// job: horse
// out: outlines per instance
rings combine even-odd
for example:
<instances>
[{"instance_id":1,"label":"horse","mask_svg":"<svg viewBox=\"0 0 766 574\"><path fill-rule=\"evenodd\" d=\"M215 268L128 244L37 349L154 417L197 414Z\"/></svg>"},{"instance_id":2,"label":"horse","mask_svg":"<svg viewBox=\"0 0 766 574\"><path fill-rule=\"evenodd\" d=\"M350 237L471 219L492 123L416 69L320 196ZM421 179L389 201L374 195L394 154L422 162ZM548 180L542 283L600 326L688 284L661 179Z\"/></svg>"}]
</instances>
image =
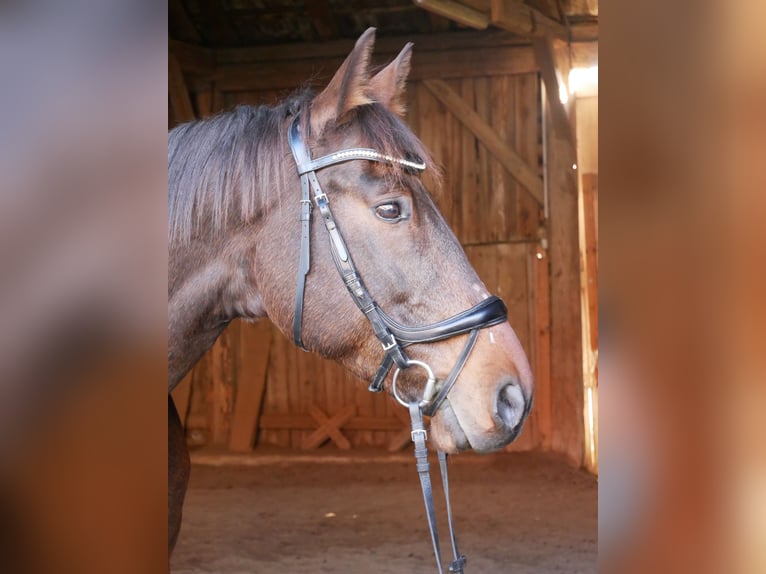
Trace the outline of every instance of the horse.
<instances>
[{"instance_id":1,"label":"horse","mask_svg":"<svg viewBox=\"0 0 766 574\"><path fill-rule=\"evenodd\" d=\"M273 107L240 106L207 119L181 124L168 134L168 229L169 251L168 300L168 391L174 388L233 320L267 318L284 334L306 350L338 362L362 380L372 380L371 391L385 390L410 409L429 416L428 440L447 454L467 450L490 452L504 447L519 434L532 405L534 385L529 363L500 299L489 294L428 192L440 188L439 171L427 150L404 122L406 85L413 46L409 42L394 60L372 75L369 66L376 31L371 28L363 34L324 90L315 93L305 88ZM169 482L169 548L171 552L178 536L190 465L180 419L169 396L168 409Z\"/></svg>"}]
</instances>

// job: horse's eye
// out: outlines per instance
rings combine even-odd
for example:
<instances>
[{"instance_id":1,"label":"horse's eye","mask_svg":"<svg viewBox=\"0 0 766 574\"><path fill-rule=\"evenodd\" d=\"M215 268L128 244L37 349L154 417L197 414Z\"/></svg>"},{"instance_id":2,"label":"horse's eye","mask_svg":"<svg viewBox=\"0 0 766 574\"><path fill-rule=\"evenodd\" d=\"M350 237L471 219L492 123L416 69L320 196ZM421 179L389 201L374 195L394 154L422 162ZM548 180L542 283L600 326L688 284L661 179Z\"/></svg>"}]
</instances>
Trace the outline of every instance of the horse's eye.
<instances>
[{"instance_id":1,"label":"horse's eye","mask_svg":"<svg viewBox=\"0 0 766 574\"><path fill-rule=\"evenodd\" d=\"M400 205L396 202L390 202L392 203L387 203L376 206L375 211L376 216L385 221L394 222L403 219Z\"/></svg>"}]
</instances>

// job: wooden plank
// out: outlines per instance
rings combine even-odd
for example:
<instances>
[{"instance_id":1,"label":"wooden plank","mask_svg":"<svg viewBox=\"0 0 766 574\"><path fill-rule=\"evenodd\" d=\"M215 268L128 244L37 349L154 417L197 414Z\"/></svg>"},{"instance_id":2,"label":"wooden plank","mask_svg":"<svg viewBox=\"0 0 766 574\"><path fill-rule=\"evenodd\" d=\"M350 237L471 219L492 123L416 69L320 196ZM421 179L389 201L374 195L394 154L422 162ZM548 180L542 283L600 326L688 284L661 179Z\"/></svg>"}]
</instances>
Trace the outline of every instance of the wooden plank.
<instances>
[{"instance_id":1,"label":"wooden plank","mask_svg":"<svg viewBox=\"0 0 766 574\"><path fill-rule=\"evenodd\" d=\"M169 52L173 54L176 58L182 71L189 74L193 74L203 76L211 76L215 68L215 59L214 52L207 48L193 44L176 40L171 38L168 45Z\"/></svg>"},{"instance_id":2,"label":"wooden plank","mask_svg":"<svg viewBox=\"0 0 766 574\"><path fill-rule=\"evenodd\" d=\"M289 343L276 327L273 327L272 338L272 354L270 358L270 366L268 370L263 419L268 414L284 415L289 413L287 402L287 357L286 350ZM284 447L289 446L289 431L283 430L275 430L261 433L258 440L261 443Z\"/></svg>"},{"instance_id":3,"label":"wooden plank","mask_svg":"<svg viewBox=\"0 0 766 574\"><path fill-rule=\"evenodd\" d=\"M586 296L587 305L589 340L591 350L595 352L598 348L598 241L597 237L598 219L597 209L598 179L598 174L582 174L582 197L584 217L584 244Z\"/></svg>"},{"instance_id":4,"label":"wooden plank","mask_svg":"<svg viewBox=\"0 0 766 574\"><path fill-rule=\"evenodd\" d=\"M239 41L239 37L233 25L230 20L229 15L222 7L218 0L198 0L197 3L202 19L207 25L205 32L206 39L210 45L223 46L236 45Z\"/></svg>"},{"instance_id":5,"label":"wooden plank","mask_svg":"<svg viewBox=\"0 0 766 574\"><path fill-rule=\"evenodd\" d=\"M489 13L491 6L491 0L460 0L460 3L465 5L478 11L485 13Z\"/></svg>"},{"instance_id":6,"label":"wooden plank","mask_svg":"<svg viewBox=\"0 0 766 574\"><path fill-rule=\"evenodd\" d=\"M331 417L329 417L317 407L313 405L309 408L309 415L319 423L319 427L304 439L302 449L307 450L317 448L329 438L342 450L349 450L351 445L347 438L343 435L340 429L356 412L356 407L353 403L345 407L339 412Z\"/></svg>"},{"instance_id":7,"label":"wooden plank","mask_svg":"<svg viewBox=\"0 0 766 574\"><path fill-rule=\"evenodd\" d=\"M545 84L547 98L550 110L552 123L556 132L559 137L574 141L572 130L567 110L559 97L562 84L561 74L556 65L553 45L550 38L535 38L532 43L542 79Z\"/></svg>"},{"instance_id":8,"label":"wooden plank","mask_svg":"<svg viewBox=\"0 0 766 574\"><path fill-rule=\"evenodd\" d=\"M491 210L491 183L489 169L489 159L491 155L483 143L476 140L475 145L477 186L483 225L476 235L482 241L492 241L494 237L494 230L498 224L498 219L503 219L503 214ZM477 115L491 125L491 119L489 109L489 77L478 77L473 80L474 104Z\"/></svg>"},{"instance_id":9,"label":"wooden plank","mask_svg":"<svg viewBox=\"0 0 766 574\"><path fill-rule=\"evenodd\" d=\"M203 88L197 90L195 94L195 100L197 116L200 119L211 116L213 112L213 88L212 84L208 82Z\"/></svg>"},{"instance_id":10,"label":"wooden plank","mask_svg":"<svg viewBox=\"0 0 766 574\"><path fill-rule=\"evenodd\" d=\"M442 52L485 48L490 50L504 47L526 45L528 41L508 32L497 30L467 31L456 34L452 32L437 34L394 36L383 36L376 38L375 54L387 61L395 57L407 42L414 42L416 47L416 59L426 52ZM346 58L354 46L354 38L324 42L284 44L233 48L219 48L215 50L216 61L219 65L309 59Z\"/></svg>"},{"instance_id":11,"label":"wooden plank","mask_svg":"<svg viewBox=\"0 0 766 574\"><path fill-rule=\"evenodd\" d=\"M452 0L413 0L417 6L441 16L475 29L482 30L487 28L489 24L489 17L485 13L454 1Z\"/></svg>"},{"instance_id":12,"label":"wooden plank","mask_svg":"<svg viewBox=\"0 0 766 574\"><path fill-rule=\"evenodd\" d=\"M476 114L464 100L442 80L436 79L423 80L423 83L430 91L438 99L477 136L488 149L504 166L509 172L540 204L544 203L542 182L534 170L521 157L504 142L500 138L490 125Z\"/></svg>"},{"instance_id":13,"label":"wooden plank","mask_svg":"<svg viewBox=\"0 0 766 574\"><path fill-rule=\"evenodd\" d=\"M168 82L169 98L174 117L177 123L182 123L195 119L194 111L184 77L175 54L168 53Z\"/></svg>"},{"instance_id":14,"label":"wooden plank","mask_svg":"<svg viewBox=\"0 0 766 574\"><path fill-rule=\"evenodd\" d=\"M459 185L457 187L462 200L461 215L462 228L460 238L462 243L473 243L483 240L481 233L485 223L484 218L479 216L479 209L486 206L481 197L481 185L479 181L476 135L464 124L460 130L462 144L458 154L451 156L450 161L461 164ZM460 99L475 114L474 108L475 104L474 79L465 78L456 83Z\"/></svg>"},{"instance_id":15,"label":"wooden plank","mask_svg":"<svg viewBox=\"0 0 766 574\"><path fill-rule=\"evenodd\" d=\"M213 445L224 445L228 444L230 428L230 415L233 409L234 391L234 381L236 377L236 373L232 346L237 343L239 324L235 321L222 334L209 351L210 359L210 395L209 400L210 440Z\"/></svg>"},{"instance_id":16,"label":"wooden plank","mask_svg":"<svg viewBox=\"0 0 766 574\"><path fill-rule=\"evenodd\" d=\"M314 29L320 39L325 40L336 38L338 35L338 28L328 0L305 0L305 8Z\"/></svg>"},{"instance_id":17,"label":"wooden plank","mask_svg":"<svg viewBox=\"0 0 766 574\"><path fill-rule=\"evenodd\" d=\"M168 0L168 28L172 36L181 40L195 43L199 43L201 39L198 31L192 22L183 4L183 0Z\"/></svg>"},{"instance_id":18,"label":"wooden plank","mask_svg":"<svg viewBox=\"0 0 766 574\"><path fill-rule=\"evenodd\" d=\"M514 139L508 140L514 142L515 149L520 156L541 175L540 160L541 151L540 114L539 80L537 74L527 74L514 77L515 103L512 114L515 118L515 126ZM543 224L544 216L544 207L527 194L520 191L516 195L516 201L514 206L518 237L537 242L539 238L540 228Z\"/></svg>"},{"instance_id":19,"label":"wooden plank","mask_svg":"<svg viewBox=\"0 0 766 574\"><path fill-rule=\"evenodd\" d=\"M529 300L534 353L533 358L533 370L535 378L535 392L534 407L538 420L538 429L541 436L541 442L543 449L548 450L551 446L551 431L552 427L551 406L551 384L550 379L551 359L550 342L551 338L549 262L546 252L537 244L529 244L528 251L530 294Z\"/></svg>"},{"instance_id":20,"label":"wooden plank","mask_svg":"<svg viewBox=\"0 0 766 574\"><path fill-rule=\"evenodd\" d=\"M546 122L547 176L549 195L549 213L548 228L551 288L551 418L557 422L552 428L551 447L555 451L563 454L578 466L582 464L584 449L583 406L583 356L581 324L580 273L577 181L572 167L576 160L575 148L570 138L560 135L550 122ZM547 97L548 109L551 99Z\"/></svg>"},{"instance_id":21,"label":"wooden plank","mask_svg":"<svg viewBox=\"0 0 766 574\"><path fill-rule=\"evenodd\" d=\"M516 227L516 208L517 184L514 179L509 176L500 162L490 154L489 211L497 214L491 240L496 241L507 241L513 237ZM500 138L504 141L511 142L515 141L515 114L509 112L516 109L514 84L515 80L513 76L498 76L490 79L490 91L491 95L490 112L490 122Z\"/></svg>"},{"instance_id":22,"label":"wooden plank","mask_svg":"<svg viewBox=\"0 0 766 574\"><path fill-rule=\"evenodd\" d=\"M228 449L237 452L246 452L252 449L256 432L258 428L258 421L263 403L272 337L272 326L268 321L263 320L253 325L245 324L241 326L239 341L239 365L237 390Z\"/></svg>"},{"instance_id":23,"label":"wooden plank","mask_svg":"<svg viewBox=\"0 0 766 574\"><path fill-rule=\"evenodd\" d=\"M484 48L418 53L413 59L409 80L415 81L431 78L454 78L503 75L537 72L538 66L531 48L524 46L508 46L491 49ZM308 77L316 85L325 85L343 62L344 57L333 57L325 59L315 59L305 58L291 61L289 65L282 61L264 61L242 64L220 65L215 73L216 87L225 92L258 90L263 89L294 89L306 83Z\"/></svg>"},{"instance_id":24,"label":"wooden plank","mask_svg":"<svg viewBox=\"0 0 766 574\"><path fill-rule=\"evenodd\" d=\"M263 430L283 429L300 430L314 430L318 427L316 420L310 416L302 414L270 415L265 414L260 417L259 428ZM405 426L400 419L392 416L380 416L370 417L356 416L351 418L339 428L349 431L399 431Z\"/></svg>"},{"instance_id":25,"label":"wooden plank","mask_svg":"<svg viewBox=\"0 0 766 574\"><path fill-rule=\"evenodd\" d=\"M564 25L529 6L517 0L492 0L491 5L490 20L493 25L522 36L532 37L547 36L568 40L568 32Z\"/></svg>"},{"instance_id":26,"label":"wooden plank","mask_svg":"<svg viewBox=\"0 0 766 574\"><path fill-rule=\"evenodd\" d=\"M409 445L412 441L412 436L411 423L408 412L403 409L396 409L395 414L401 426L401 430L394 435L389 441L387 448L388 452L396 452L400 451Z\"/></svg>"}]
</instances>

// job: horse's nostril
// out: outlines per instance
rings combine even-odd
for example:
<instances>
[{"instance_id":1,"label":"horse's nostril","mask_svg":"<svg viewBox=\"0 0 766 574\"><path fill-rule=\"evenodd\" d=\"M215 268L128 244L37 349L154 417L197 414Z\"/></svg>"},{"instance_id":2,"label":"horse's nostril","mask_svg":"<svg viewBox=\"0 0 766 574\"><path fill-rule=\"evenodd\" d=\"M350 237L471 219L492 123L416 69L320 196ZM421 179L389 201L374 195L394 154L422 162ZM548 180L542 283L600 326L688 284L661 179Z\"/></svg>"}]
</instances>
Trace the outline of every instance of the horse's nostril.
<instances>
[{"instance_id":1,"label":"horse's nostril","mask_svg":"<svg viewBox=\"0 0 766 574\"><path fill-rule=\"evenodd\" d=\"M507 384L500 388L497 398L496 407L496 419L508 429L515 429L523 419L525 414L526 404L523 394L519 386L514 384Z\"/></svg>"}]
</instances>

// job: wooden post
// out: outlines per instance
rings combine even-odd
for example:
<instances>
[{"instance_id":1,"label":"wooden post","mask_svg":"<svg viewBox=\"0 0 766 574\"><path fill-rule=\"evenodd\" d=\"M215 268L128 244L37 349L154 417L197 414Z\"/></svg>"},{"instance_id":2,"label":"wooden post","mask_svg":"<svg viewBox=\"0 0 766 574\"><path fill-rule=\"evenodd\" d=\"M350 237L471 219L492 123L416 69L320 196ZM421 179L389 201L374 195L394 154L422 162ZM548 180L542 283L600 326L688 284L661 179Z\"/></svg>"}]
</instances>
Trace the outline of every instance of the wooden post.
<instances>
[{"instance_id":1,"label":"wooden post","mask_svg":"<svg viewBox=\"0 0 766 574\"><path fill-rule=\"evenodd\" d=\"M541 445L544 450L550 450L551 446L552 425L551 408L551 337L549 259L547 252L537 243L530 243L529 247L528 266L528 277L531 295L528 299L530 307L530 319L534 349L533 364L533 370L535 377L535 391L534 408L537 414Z\"/></svg>"},{"instance_id":2,"label":"wooden post","mask_svg":"<svg viewBox=\"0 0 766 574\"><path fill-rule=\"evenodd\" d=\"M176 123L181 123L195 119L194 112L186 83L181 68L175 55L171 53L168 56L168 83L170 103Z\"/></svg>"},{"instance_id":3,"label":"wooden post","mask_svg":"<svg viewBox=\"0 0 766 574\"><path fill-rule=\"evenodd\" d=\"M547 177L549 197L549 246L551 293L551 417L554 422L551 435L551 450L565 454L572 463L580 466L583 461L584 444L583 413L583 369L581 319L578 212L578 190L575 172L576 154L570 131L555 128L554 121L545 124L547 147ZM552 97L549 93L545 106L550 109Z\"/></svg>"},{"instance_id":4,"label":"wooden post","mask_svg":"<svg viewBox=\"0 0 766 574\"><path fill-rule=\"evenodd\" d=\"M270 322L264 319L253 325L243 324L240 329L238 362L239 366L237 391L228 449L237 452L247 452L252 449L256 436L264 396L272 337L272 327Z\"/></svg>"}]
</instances>

